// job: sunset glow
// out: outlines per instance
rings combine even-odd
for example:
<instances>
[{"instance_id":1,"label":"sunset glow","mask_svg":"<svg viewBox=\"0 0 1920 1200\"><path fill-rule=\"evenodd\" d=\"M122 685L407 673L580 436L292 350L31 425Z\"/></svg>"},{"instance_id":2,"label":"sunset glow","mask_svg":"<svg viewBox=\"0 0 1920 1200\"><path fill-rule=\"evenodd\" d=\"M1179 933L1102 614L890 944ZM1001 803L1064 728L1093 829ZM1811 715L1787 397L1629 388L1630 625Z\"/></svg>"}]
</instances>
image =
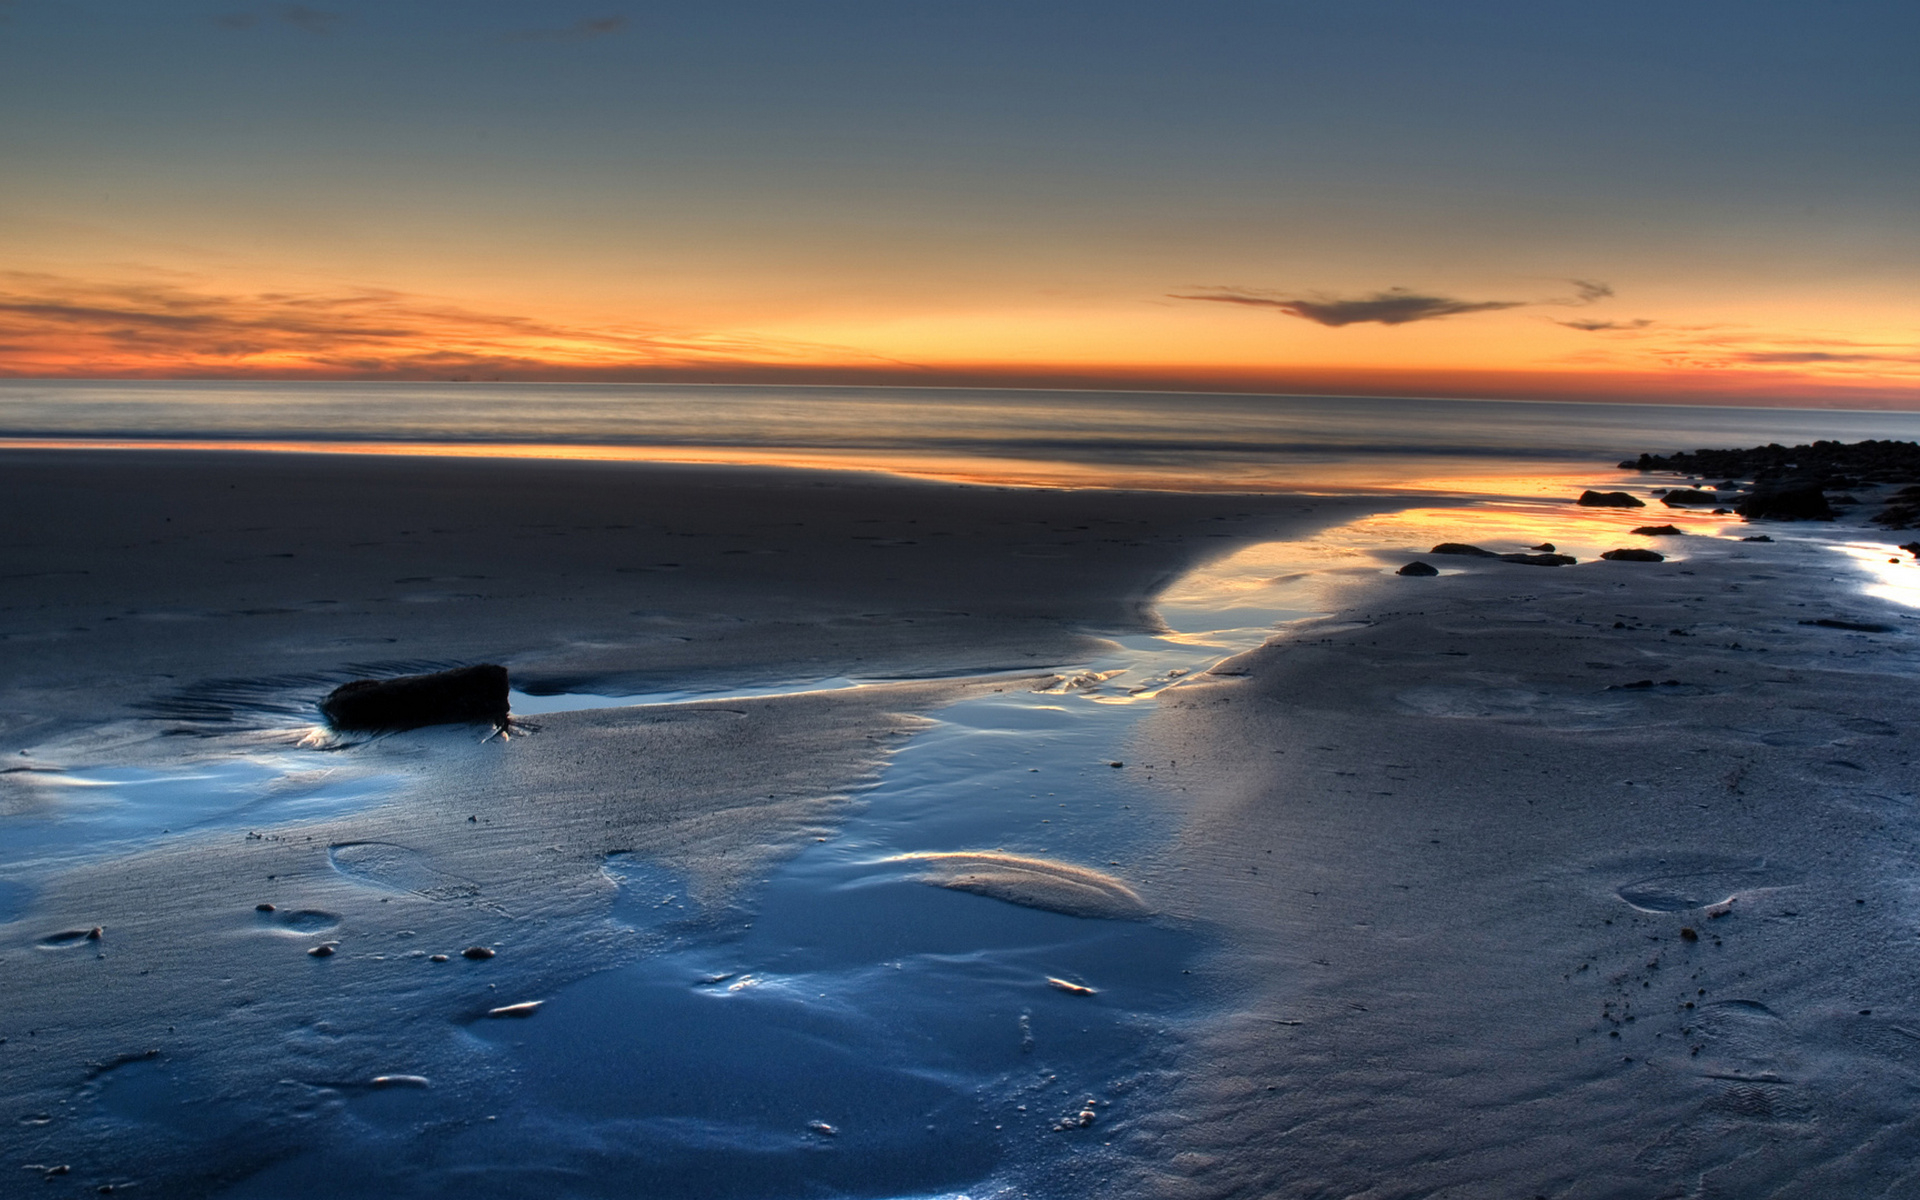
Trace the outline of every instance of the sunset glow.
<instances>
[{"instance_id":1,"label":"sunset glow","mask_svg":"<svg viewBox=\"0 0 1920 1200\"><path fill-rule=\"evenodd\" d=\"M1862 407L1920 406L1920 242L1913 225L1912 71L1881 69L1902 42L1865 10L1834 13L1813 31L1739 10L1741 38L1726 42L1714 11L1661 15L1623 43L1628 14L1535 13L1492 30L1412 4L1332 14L1254 5L1190 15L1124 4L1092 26L1071 12L1008 8L1003 22L845 8L798 18L750 5L704 13L531 12L513 4L256 8L25 3L11 6L0 58L10 184L0 202L0 374L15 377L721 381L1023 385L1715 401ZM1563 78L1630 77L1602 100L1567 94Z\"/></svg>"}]
</instances>

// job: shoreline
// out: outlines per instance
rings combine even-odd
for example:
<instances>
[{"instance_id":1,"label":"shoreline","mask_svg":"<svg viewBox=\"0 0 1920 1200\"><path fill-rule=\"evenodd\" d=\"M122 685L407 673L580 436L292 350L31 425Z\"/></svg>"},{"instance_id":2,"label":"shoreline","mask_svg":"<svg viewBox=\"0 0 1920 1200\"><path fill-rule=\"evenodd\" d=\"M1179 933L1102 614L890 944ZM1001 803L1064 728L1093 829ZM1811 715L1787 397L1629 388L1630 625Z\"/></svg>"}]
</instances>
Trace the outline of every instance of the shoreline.
<instances>
[{"instance_id":1,"label":"shoreline","mask_svg":"<svg viewBox=\"0 0 1920 1200\"><path fill-rule=\"evenodd\" d=\"M1597 580L1608 604L1685 606L1688 597L1733 559L1659 564L1589 562L1553 569L1444 561L1448 573L1437 579L1396 579L1381 538L1424 538L1436 519L1452 530L1502 528L1508 517L1471 509L1414 510L1373 497L1350 499L1017 492L720 468L647 469L662 496L716 488L757 499L730 509L654 515L657 541L627 565L659 566L669 544L679 568L626 572L606 569L604 537L636 530L554 529L563 523L474 514L475 485L484 470L436 464L424 492L471 527L461 537L400 539L376 549L405 558L408 571L456 576L510 531L529 531L515 551L531 563L517 579L456 582L439 589L473 599L371 602L349 615L284 604L265 614L203 603L185 618L177 601L164 620L97 622L137 630L197 633L155 652L150 669L170 658L235 664L212 677L223 686L195 692L150 671L119 686L134 704L162 698L191 703L122 721L109 736L89 735L80 688L67 693L65 714L37 725L9 722L7 756L39 764L49 747L70 761L142 761L160 748L177 757L228 755L285 724L258 699L320 687L318 654L301 659L284 629L247 643L235 640L265 618L352 639L379 625L408 632L407 657L439 662L478 626L488 637L549 640L510 659L517 675L554 691L644 688L675 672L695 672L722 685L749 664L764 674L770 660L800 678L853 661L899 665L937 663L959 677L988 664L1010 667L1083 661L1113 644L1108 637L1152 632L1154 602L1174 573L1195 581L1194 564L1279 538L1282 559L1307 568L1262 582L1279 607L1332 612L1322 620L1288 626L1263 648L1238 656L1216 677L1180 683L1146 719L1125 758L1134 771L1101 774L1183 830L1170 844L1122 870L1175 927L1202 931L1218 945L1194 965L1197 1009L1153 1019L1180 1030L1171 1040L1151 1038L1138 1051L1165 1080L1139 1093L1161 1099L1130 1107L1124 1090L1101 1096L1100 1137L1124 1148L1115 1154L1047 1158L1026 1165L1175 1196L1234 1195L1318 1177L1349 1191L1360 1186L1357 1170L1416 1180L1430 1163L1444 1163L1454 1185L1470 1178L1511 1180L1540 1168L1536 1143L1509 1138L1510 1157L1439 1154L1434 1146L1462 1139L1443 1114L1539 1104L1500 1092L1544 1063L1587 1083L1593 1064L1550 1057L1544 1032L1523 1066L1506 1068L1462 1091L1463 1067L1481 1047L1514 1039L1458 1003L1424 1000L1430 986L1464 996L1500 978L1538 1007L1551 1007L1533 965L1579 952L1596 961L1621 945L1592 941L1605 919L1577 906L1621 904L1618 896L1523 896L1520 912L1548 915L1547 929L1511 928L1514 855L1422 860L1424 840L1392 838L1395 797L1328 810L1333 791L1371 768L1375 745L1418 751L1447 766L1425 809L1453 822L1448 834L1491 845L1534 809L1502 776L1500 764L1541 762L1540 738L1558 755L1588 754L1587 742L1648 756L1692 754L1664 727L1631 717L1649 705L1708 713L1727 693L1668 689L1592 693L1526 687L1542 661L1560 665L1567 656L1542 638L1567 606L1590 605ZM30 1023L31 1068L12 1029L8 1079L37 1112L74 1112L15 1145L43 1155L88 1145L97 1170L114 1156L99 1080L127 1067L168 1072L168 1097L266 1095L267 1075L304 1079L336 1096L327 1111L350 1114L366 1105L344 1081L419 1075L462 1097L455 1107L469 1114L512 1092L511 1082L480 1056L449 1053L466 1021L494 1006L483 981L514 984L512 1001L574 994L564 986L726 922L759 919L735 903L802 847L844 830L881 771L898 772L894 750L928 729L951 704L1006 686L1007 679L942 678L774 698L697 702L650 709L600 709L539 717L540 733L505 745L478 746L455 730L427 731L358 748L356 771L397 780L397 800L345 815L266 824L246 835L189 837L132 856L77 868L41 897L34 919L0 927L0 961L48 972L37 986L18 972L12 982L14 1021ZM273 570L304 555L330 565L350 564L349 541L366 537L370 522L302 526L294 543L284 527L249 528L268 511L300 512L312 500L316 480L275 462L186 464L195 470L116 471L110 483L126 492L203 498L171 513L198 518L205 529L171 537L160 549L193 568L179 573L184 589L205 597L266 582L287 586ZM627 892L606 874L611 852L669 865L699 917L691 926L610 928L605 916ZM1405 1092L1415 1106L1372 1135L1381 1153L1353 1168L1314 1159L1315 1152L1342 1155L1351 1135L1279 1103L1270 1086L1300 1100L1334 1094L1342 1119L1360 1121L1380 1097ZM560 488L535 505L578 512L583 477L630 507L636 499L626 469L510 466L493 477ZM232 1182L301 1145L300 1124L233 1123L233 1139L222 1181ZM1358 933L1350 920L1314 916L1283 903L1263 911L1251 898L1277 877L1291 885L1309 876L1374 927L1397 935ZM146 1144L145 1178L162 1194L202 1194L216 1182L187 1168L194 1145ZM830 534L808 544L804 584L767 597L761 579L793 576L777 542L800 516L830 523ZM71 639L45 639L38 679L11 680L7 711L12 712L78 664ZM455 958L443 977L394 974L432 948L446 954L469 941L501 948L482 968ZM223 977L224 1024L162 1035L157 1017L188 1015L211 999L203 979ZM111 932L97 944L50 950L35 943L46 922L103 925ZM1625 1120L1639 1093L1618 1087L1553 1119ZM426 589L433 582L398 570L320 573L328 582ZM1340 1062L1354 1051L1402 1054L1407 1067L1393 1078L1351 1074ZM1528 968L1508 982L1482 948L1482 930L1504 939ZM1589 849L1586 859L1557 868L1563 878L1588 878L1607 865L1610 886L1629 887L1618 855L1600 864ZM222 511L220 493L227 482L246 482L253 494L281 493L240 516ZM1272 1144L1282 1129L1315 1128L1316 1133L1284 1154L1250 1161L1237 1147ZM123 514L104 531L131 542L131 522L172 525L157 508L130 518L106 496L95 498L99 512ZM1353 1025L1353 1004L1377 1012L1381 993L1399 997L1398 1014L1385 1030ZM1459 908L1463 880L1488 891L1469 922L1419 916ZM385 520L377 468L355 474L357 501ZM1604 836L1570 801L1556 816L1589 847ZM98 598L156 575L136 560L123 580L88 579ZM1559 507L1567 522L1608 530L1631 517ZM92 989L99 1006L79 1023L60 1009L59 997ZM115 631L91 642L93 655L123 665L128 639ZM632 598L629 584L655 597L690 589L699 599L676 610ZM310 928L251 911L271 889L279 910L328 925ZM1399 964L1391 950L1353 961L1359 943L1429 947ZM299 951L316 938L338 938L346 950L318 965ZM1739 550L1799 562L1810 549L1789 541ZM1320 802L1275 814L1256 801L1268 795L1307 795ZM564 613L572 625L561 640L536 630L542 611ZM1795 625L1784 634L1805 640L1877 636ZM1527 855L1552 864L1556 848L1536 830L1523 841ZM237 564L216 559L210 548L233 545L234 534L254 534ZM214 1048L237 1028L252 1057L237 1062ZM1236 856L1310 845L1276 872L1264 852L1245 864ZM449 631L445 615L496 607L498 614ZM737 618L718 628L688 620L698 605ZM1794 601L1747 594L1739 602L1770 613ZM638 612L648 636L608 637L610 626L632 623ZM1685 1105L1666 1096L1652 1107L1672 1121L1686 1117ZM1580 631L1602 639L1653 634L1644 618L1635 630ZM1329 982L1311 980L1316 956L1341 965ZM1718 1092L1689 1100L1712 1115L1730 1102ZM1499 816L1492 831L1474 831L1476 804ZM251 1186L289 1187L285 1164ZM1429 1062L1437 1038L1465 1058ZM1587 941L1551 937L1555 922L1578 928ZM914 589L941 591L941 608L924 608ZM1387 609L1387 598L1419 596L1420 609ZM696 527L713 553L684 553ZM919 523L937 518L950 534L937 542ZM1777 568L1786 587L1802 586L1807 573ZM931 558L884 558L925 546L939 550ZM620 604L593 601L594 589L619 589ZM1463 660L1437 645L1450 639L1470 645ZM1671 540L1713 550L1722 543L1697 536ZM315 978L338 990L316 1007ZM74 544L48 553L99 554L98 549ZM1514 529L1545 507L1521 505ZM1563 1015L1542 1026L1573 1037ZM581 583L573 576L598 560L600 572ZM1770 811L1767 828L1786 828L1781 811ZM55 488L38 499L49 506L64 503ZM1470 961L1478 974L1463 979L1457 958ZM870 602L876 592L895 598L892 609ZM1412 973L1396 980L1380 974L1398 965ZM262 683L254 692L235 685L248 677ZM780 532L757 512L781 515ZM337 658L350 648L337 642L326 649ZM1107 543L1089 534L1128 533ZM1507 1003L1499 1019L1521 1021ZM1768 878L1766 888L1802 886ZM1883 735L1862 732L1872 750Z\"/></svg>"}]
</instances>

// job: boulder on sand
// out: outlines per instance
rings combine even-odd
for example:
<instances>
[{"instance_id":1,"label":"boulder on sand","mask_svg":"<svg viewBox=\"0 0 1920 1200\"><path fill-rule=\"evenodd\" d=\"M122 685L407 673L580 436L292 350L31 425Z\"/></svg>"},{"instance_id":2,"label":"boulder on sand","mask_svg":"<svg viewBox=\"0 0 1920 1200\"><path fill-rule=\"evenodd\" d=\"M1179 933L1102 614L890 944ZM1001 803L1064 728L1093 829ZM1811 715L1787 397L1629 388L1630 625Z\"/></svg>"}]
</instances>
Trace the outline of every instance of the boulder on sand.
<instances>
[{"instance_id":1,"label":"boulder on sand","mask_svg":"<svg viewBox=\"0 0 1920 1200\"><path fill-rule=\"evenodd\" d=\"M1576 501L1577 505L1591 507L1632 508L1645 507L1644 502L1624 491L1600 492L1589 489L1583 492Z\"/></svg>"},{"instance_id":2,"label":"boulder on sand","mask_svg":"<svg viewBox=\"0 0 1920 1200\"><path fill-rule=\"evenodd\" d=\"M509 682L505 666L484 664L428 674L349 682L335 689L318 706L328 725L335 730L374 732L407 730L436 724L488 722L501 727L509 718Z\"/></svg>"},{"instance_id":3,"label":"boulder on sand","mask_svg":"<svg viewBox=\"0 0 1920 1200\"><path fill-rule=\"evenodd\" d=\"M1572 556L1554 553L1506 553L1497 556L1501 561L1526 565L1553 566L1574 565L1578 560Z\"/></svg>"},{"instance_id":4,"label":"boulder on sand","mask_svg":"<svg viewBox=\"0 0 1920 1200\"><path fill-rule=\"evenodd\" d=\"M1679 507L1693 505L1720 505L1727 498L1717 493L1695 489L1672 489L1663 496L1663 503L1671 507Z\"/></svg>"},{"instance_id":5,"label":"boulder on sand","mask_svg":"<svg viewBox=\"0 0 1920 1200\"><path fill-rule=\"evenodd\" d=\"M1602 553L1600 558L1615 561L1658 562L1665 561L1665 556L1655 551L1638 548L1622 548Z\"/></svg>"},{"instance_id":6,"label":"boulder on sand","mask_svg":"<svg viewBox=\"0 0 1920 1200\"><path fill-rule=\"evenodd\" d=\"M1832 520L1835 514L1821 488L1817 486L1805 485L1755 492L1741 501L1737 509L1741 516L1751 519L1798 520Z\"/></svg>"},{"instance_id":7,"label":"boulder on sand","mask_svg":"<svg viewBox=\"0 0 1920 1200\"><path fill-rule=\"evenodd\" d=\"M1469 544L1455 543L1442 543L1433 547L1429 553L1439 555L1453 555L1492 558L1499 557L1496 553Z\"/></svg>"},{"instance_id":8,"label":"boulder on sand","mask_svg":"<svg viewBox=\"0 0 1920 1200\"><path fill-rule=\"evenodd\" d=\"M1429 564L1418 561L1408 562L1395 573L1402 576L1435 576L1439 574L1438 570Z\"/></svg>"}]
</instances>

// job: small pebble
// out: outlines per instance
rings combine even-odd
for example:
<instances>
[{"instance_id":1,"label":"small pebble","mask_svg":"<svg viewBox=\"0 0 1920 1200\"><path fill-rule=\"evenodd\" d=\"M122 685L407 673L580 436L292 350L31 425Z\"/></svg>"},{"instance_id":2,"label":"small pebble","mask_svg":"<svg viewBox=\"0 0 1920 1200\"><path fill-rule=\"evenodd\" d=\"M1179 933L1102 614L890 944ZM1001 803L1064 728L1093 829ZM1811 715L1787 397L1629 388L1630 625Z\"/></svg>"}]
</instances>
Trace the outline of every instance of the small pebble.
<instances>
[{"instance_id":1,"label":"small pebble","mask_svg":"<svg viewBox=\"0 0 1920 1200\"><path fill-rule=\"evenodd\" d=\"M464 958L476 961L485 960L494 957L496 952L491 948L480 946L470 946L461 952Z\"/></svg>"},{"instance_id":2,"label":"small pebble","mask_svg":"<svg viewBox=\"0 0 1920 1200\"><path fill-rule=\"evenodd\" d=\"M449 961L449 956L445 954L434 954L428 957L430 962L439 963L443 963Z\"/></svg>"},{"instance_id":3,"label":"small pebble","mask_svg":"<svg viewBox=\"0 0 1920 1200\"><path fill-rule=\"evenodd\" d=\"M813 1132L828 1137L837 1136L838 1131L835 1126L820 1120L809 1121L807 1128Z\"/></svg>"},{"instance_id":4,"label":"small pebble","mask_svg":"<svg viewBox=\"0 0 1920 1200\"><path fill-rule=\"evenodd\" d=\"M271 903L264 903L256 904L256 911L266 913L276 911L276 906Z\"/></svg>"},{"instance_id":5,"label":"small pebble","mask_svg":"<svg viewBox=\"0 0 1920 1200\"><path fill-rule=\"evenodd\" d=\"M308 955L317 958L322 958L331 956L335 953L336 947L334 943L323 943L307 950Z\"/></svg>"},{"instance_id":6,"label":"small pebble","mask_svg":"<svg viewBox=\"0 0 1920 1200\"><path fill-rule=\"evenodd\" d=\"M1698 933L1692 927L1683 927L1680 931L1680 936L1683 941L1690 942L1698 942Z\"/></svg>"}]
</instances>

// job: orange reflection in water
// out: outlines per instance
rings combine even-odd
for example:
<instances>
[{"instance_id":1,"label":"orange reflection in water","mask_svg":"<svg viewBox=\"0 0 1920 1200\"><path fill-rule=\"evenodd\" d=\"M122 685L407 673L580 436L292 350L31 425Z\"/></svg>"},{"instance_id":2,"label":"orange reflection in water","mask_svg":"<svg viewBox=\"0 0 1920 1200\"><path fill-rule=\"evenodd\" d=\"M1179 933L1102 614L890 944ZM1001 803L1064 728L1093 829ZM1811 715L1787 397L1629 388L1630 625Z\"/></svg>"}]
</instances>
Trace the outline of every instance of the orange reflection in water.
<instances>
[{"instance_id":1,"label":"orange reflection in water","mask_svg":"<svg viewBox=\"0 0 1920 1200\"><path fill-rule=\"evenodd\" d=\"M853 450L773 450L751 447L550 443L61 438L0 438L0 449L225 451L359 456L674 463L871 472L904 477L981 485L1033 488L1154 490L1192 492L1294 492L1570 498L1585 488L1624 486L1605 478L1600 464L1540 463L1517 473L1513 459L1417 457L1263 461L1253 457L1154 464L1097 463L974 455L942 455Z\"/></svg>"}]
</instances>

